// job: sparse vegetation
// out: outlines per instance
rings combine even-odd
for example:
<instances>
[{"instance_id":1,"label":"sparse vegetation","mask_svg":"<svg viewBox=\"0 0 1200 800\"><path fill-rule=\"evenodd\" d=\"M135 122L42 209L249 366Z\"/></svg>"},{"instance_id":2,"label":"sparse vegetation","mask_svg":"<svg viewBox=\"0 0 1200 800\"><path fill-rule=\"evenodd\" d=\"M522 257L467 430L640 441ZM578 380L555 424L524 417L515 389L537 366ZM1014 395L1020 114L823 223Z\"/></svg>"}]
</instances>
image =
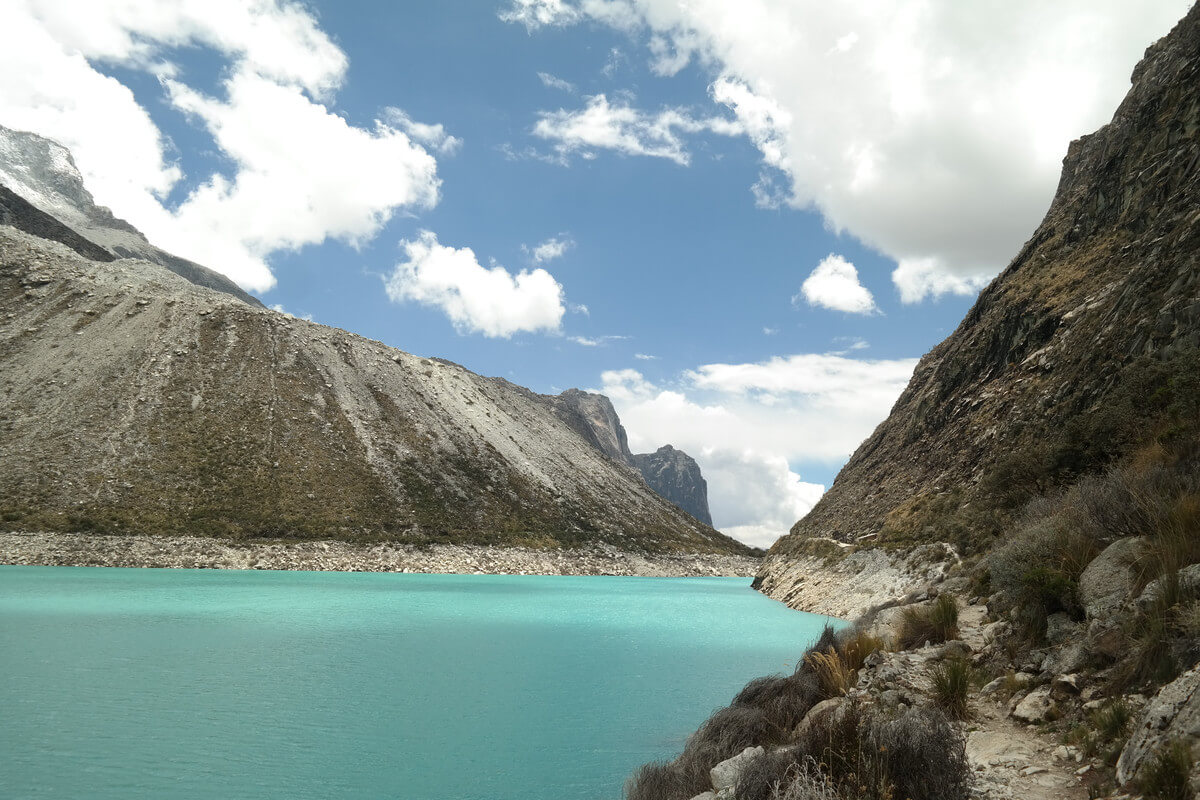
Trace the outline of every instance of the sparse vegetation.
<instances>
[{"instance_id":1,"label":"sparse vegetation","mask_svg":"<svg viewBox=\"0 0 1200 800\"><path fill-rule=\"evenodd\" d=\"M928 643L935 644L958 638L958 610L956 600L950 594L940 594L932 604L922 607L909 606L903 610L897 635L897 645L903 649L911 649Z\"/></svg>"},{"instance_id":2,"label":"sparse vegetation","mask_svg":"<svg viewBox=\"0 0 1200 800\"><path fill-rule=\"evenodd\" d=\"M1188 783L1193 760L1189 746L1184 741L1173 741L1166 745L1157 753L1152 761L1143 767L1139 782L1142 790L1150 800L1189 800L1192 796Z\"/></svg>"},{"instance_id":3,"label":"sparse vegetation","mask_svg":"<svg viewBox=\"0 0 1200 800\"><path fill-rule=\"evenodd\" d=\"M816 676L822 698L826 699L844 695L854 682L854 672L849 667L835 648L830 647L824 652L817 651L809 653L805 658L805 665L812 674Z\"/></svg>"},{"instance_id":4,"label":"sparse vegetation","mask_svg":"<svg viewBox=\"0 0 1200 800\"><path fill-rule=\"evenodd\" d=\"M973 678L973 670L969 662L963 658L950 658L935 667L932 674L932 683L935 703L954 719L966 719L968 715L968 697Z\"/></svg>"},{"instance_id":5,"label":"sparse vegetation","mask_svg":"<svg viewBox=\"0 0 1200 800\"><path fill-rule=\"evenodd\" d=\"M856 629L842 639L839 649L843 662L851 670L856 671L862 668L867 657L873 652L887 649L887 643L883 638L873 635L862 629Z\"/></svg>"}]
</instances>

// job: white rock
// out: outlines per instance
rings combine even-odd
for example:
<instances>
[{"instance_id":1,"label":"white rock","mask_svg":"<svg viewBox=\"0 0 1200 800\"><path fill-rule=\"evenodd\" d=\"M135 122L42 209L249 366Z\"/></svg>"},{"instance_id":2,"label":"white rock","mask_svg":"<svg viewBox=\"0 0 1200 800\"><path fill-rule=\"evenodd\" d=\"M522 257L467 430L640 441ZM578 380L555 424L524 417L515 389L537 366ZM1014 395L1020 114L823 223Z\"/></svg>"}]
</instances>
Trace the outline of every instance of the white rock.
<instances>
[{"instance_id":1,"label":"white rock","mask_svg":"<svg viewBox=\"0 0 1200 800\"><path fill-rule=\"evenodd\" d=\"M764 748L760 746L747 748L737 755L719 763L711 769L710 776L713 787L717 792L733 788L736 784L745 768L753 761L764 754Z\"/></svg>"}]
</instances>

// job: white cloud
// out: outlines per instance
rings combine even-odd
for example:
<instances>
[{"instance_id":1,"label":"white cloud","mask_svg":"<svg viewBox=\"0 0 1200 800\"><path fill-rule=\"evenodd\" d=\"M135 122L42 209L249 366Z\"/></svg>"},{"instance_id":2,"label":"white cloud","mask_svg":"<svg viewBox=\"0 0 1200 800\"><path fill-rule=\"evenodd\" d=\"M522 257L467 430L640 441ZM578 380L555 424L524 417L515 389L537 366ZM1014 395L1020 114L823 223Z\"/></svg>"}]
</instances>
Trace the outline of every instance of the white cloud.
<instances>
[{"instance_id":1,"label":"white cloud","mask_svg":"<svg viewBox=\"0 0 1200 800\"><path fill-rule=\"evenodd\" d=\"M569 4L559 0L513 0L509 9L498 14L503 21L522 23L530 32L544 26L559 26L574 23L579 17L579 12Z\"/></svg>"},{"instance_id":2,"label":"white cloud","mask_svg":"<svg viewBox=\"0 0 1200 800\"><path fill-rule=\"evenodd\" d=\"M355 245L373 236L398 208L429 206L437 201L436 161L418 142L445 153L456 145L438 126L415 123L398 111L369 130L352 126L324 105L344 80L348 60L303 5L287 0L188 2L164 3L145 0L99 3L88 0L14 0L0 7L0 117L7 126L40 133L69 147L95 199L142 230L156 244L226 274L250 290L263 291L275 284L268 262L271 254L336 237ZM151 73L163 83L165 99L208 132L220 154L234 167L230 174L195 175L195 189L175 208L163 201L184 176L178 165L170 162L165 138L128 87L96 70L96 62ZM207 97L188 84L185 75L168 60L172 48L208 47L224 67L221 97Z\"/></svg>"},{"instance_id":3,"label":"white cloud","mask_svg":"<svg viewBox=\"0 0 1200 800\"><path fill-rule=\"evenodd\" d=\"M767 545L784 532L816 502L825 487L802 480L788 464L823 463L833 466L844 460L887 414L911 375L917 359L862 360L833 355L802 354L745 364L707 364L683 373L676 386L658 387L633 368L602 373L600 390L611 398L628 433L631 449L643 453L670 442L698 460L709 484L710 505L717 527L750 543Z\"/></svg>"},{"instance_id":4,"label":"white cloud","mask_svg":"<svg viewBox=\"0 0 1200 800\"><path fill-rule=\"evenodd\" d=\"M556 237L552 237L543 241L529 250L532 261L536 264L543 264L549 261L562 257L568 249L574 246L575 242L563 233Z\"/></svg>"},{"instance_id":5,"label":"white cloud","mask_svg":"<svg viewBox=\"0 0 1200 800\"><path fill-rule=\"evenodd\" d=\"M572 93L576 92L575 84L545 72L538 72L537 75L544 86Z\"/></svg>"},{"instance_id":6,"label":"white cloud","mask_svg":"<svg viewBox=\"0 0 1200 800\"><path fill-rule=\"evenodd\" d=\"M426 147L444 155L451 155L457 152L462 146L462 139L448 134L442 124L433 124L423 123L412 120L406 112L399 108L388 107L384 115L388 123L402 131L415 141Z\"/></svg>"},{"instance_id":7,"label":"white cloud","mask_svg":"<svg viewBox=\"0 0 1200 800\"><path fill-rule=\"evenodd\" d=\"M654 355L639 353L635 353L634 356L635 359L646 361L652 360L656 360L660 357Z\"/></svg>"},{"instance_id":8,"label":"white cloud","mask_svg":"<svg viewBox=\"0 0 1200 800\"><path fill-rule=\"evenodd\" d=\"M571 336L567 338L573 342L582 346L591 347L597 347L606 345L609 341L615 341L626 340L632 337L624 335L603 335L598 337Z\"/></svg>"},{"instance_id":9,"label":"white cloud","mask_svg":"<svg viewBox=\"0 0 1200 800\"><path fill-rule=\"evenodd\" d=\"M562 287L543 268L512 274L500 266L482 267L470 248L458 249L440 244L435 234L429 231L421 231L417 239L400 241L406 260L398 264L386 281L387 294L395 302L412 301L440 308L460 331L481 333L489 337L509 337L518 332L555 331L559 329L564 311Z\"/></svg>"},{"instance_id":10,"label":"white cloud","mask_svg":"<svg viewBox=\"0 0 1200 800\"><path fill-rule=\"evenodd\" d=\"M616 19L619 30L645 29L651 65L662 74L672 73L699 59L715 73L713 100L731 110L762 154L764 173L754 187L757 202L818 209L833 230L850 233L900 264L894 279L905 303L941 293L972 293L1011 259L1047 209L1069 141L1106 123L1127 88L1130 71L1148 44L1166 33L1188 8L1192 0L1064 0L1054 3L1026 0L987 5L946 0L899 0L886 4L824 2L820 0L694 0L632 0L620 4L585 0L575 3L557 2L545 25ZM666 157L678 157L680 148L665 146Z\"/></svg>"},{"instance_id":11,"label":"white cloud","mask_svg":"<svg viewBox=\"0 0 1200 800\"><path fill-rule=\"evenodd\" d=\"M797 303L801 296L811 305L850 313L869 314L878 310L871 294L859 281L856 267L842 256L831 253L822 260L801 286L801 293L792 299Z\"/></svg>"},{"instance_id":12,"label":"white cloud","mask_svg":"<svg viewBox=\"0 0 1200 800\"><path fill-rule=\"evenodd\" d=\"M308 313L300 315L294 314L289 311L281 304L276 303L270 306L271 309L284 315L292 318L307 321L312 321L313 318L311 313Z\"/></svg>"},{"instance_id":13,"label":"white cloud","mask_svg":"<svg viewBox=\"0 0 1200 800\"><path fill-rule=\"evenodd\" d=\"M685 166L690 163L690 156L680 135L708 131L731 136L742 129L737 123L718 117L698 119L681 109L667 108L651 115L626 104L612 104L603 93L586 98L585 108L577 110L542 111L533 129L534 135L552 142L559 160L564 163L574 154L586 159L595 157L595 151L602 149L613 150L623 154L664 158Z\"/></svg>"}]
</instances>

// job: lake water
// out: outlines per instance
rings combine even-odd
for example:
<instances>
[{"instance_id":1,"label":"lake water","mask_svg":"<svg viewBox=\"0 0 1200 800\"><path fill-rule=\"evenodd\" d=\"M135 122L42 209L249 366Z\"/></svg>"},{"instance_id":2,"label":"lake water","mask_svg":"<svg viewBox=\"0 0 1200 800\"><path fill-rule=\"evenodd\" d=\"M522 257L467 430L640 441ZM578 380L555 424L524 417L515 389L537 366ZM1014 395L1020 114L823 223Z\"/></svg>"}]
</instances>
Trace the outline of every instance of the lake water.
<instances>
[{"instance_id":1,"label":"lake water","mask_svg":"<svg viewBox=\"0 0 1200 800\"><path fill-rule=\"evenodd\" d=\"M619 798L626 775L644 761L675 755L689 732L754 676L790 670L827 619L789 610L749 589L749 579L670 579L15 567L0 567L0 796L7 798L407 798L411 800L583 800Z\"/></svg>"}]
</instances>

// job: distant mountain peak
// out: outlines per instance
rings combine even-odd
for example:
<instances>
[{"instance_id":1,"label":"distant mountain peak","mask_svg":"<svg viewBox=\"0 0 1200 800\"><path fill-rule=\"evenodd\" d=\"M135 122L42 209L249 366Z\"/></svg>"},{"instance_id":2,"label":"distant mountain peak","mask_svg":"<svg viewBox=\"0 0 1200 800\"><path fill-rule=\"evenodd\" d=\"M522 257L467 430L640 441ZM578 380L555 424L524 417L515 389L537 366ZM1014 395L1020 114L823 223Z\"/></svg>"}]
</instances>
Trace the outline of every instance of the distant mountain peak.
<instances>
[{"instance_id":1,"label":"distant mountain peak","mask_svg":"<svg viewBox=\"0 0 1200 800\"><path fill-rule=\"evenodd\" d=\"M75 235L67 235L39 219L22 222L28 211L22 204L12 203L6 214L10 224L66 244L87 257L95 257L73 240L77 237L84 239L117 258L137 258L161 265L193 283L232 295L249 304L261 306L261 302L240 288L235 282L213 270L162 250L149 242L143 234L128 222L115 216L108 208L96 204L69 150L61 144L34 133L14 130L0 125L0 184L39 211L55 219Z\"/></svg>"}]
</instances>

